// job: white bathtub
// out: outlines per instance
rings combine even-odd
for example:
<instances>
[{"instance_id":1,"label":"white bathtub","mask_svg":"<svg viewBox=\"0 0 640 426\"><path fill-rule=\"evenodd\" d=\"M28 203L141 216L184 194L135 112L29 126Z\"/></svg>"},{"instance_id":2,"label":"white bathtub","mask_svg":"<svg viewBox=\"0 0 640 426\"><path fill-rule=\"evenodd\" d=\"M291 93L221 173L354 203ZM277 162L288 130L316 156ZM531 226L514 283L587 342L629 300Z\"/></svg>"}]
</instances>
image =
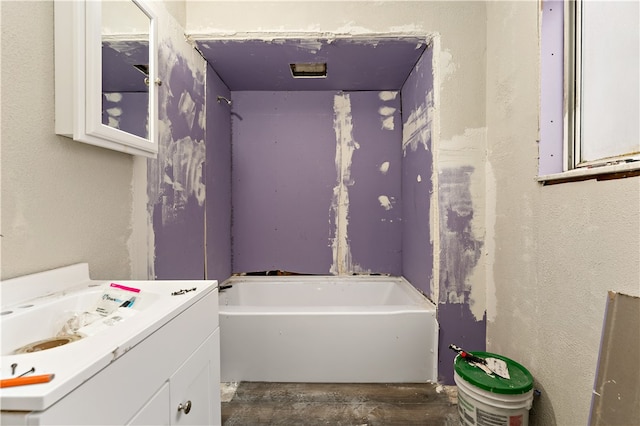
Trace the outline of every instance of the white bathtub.
<instances>
[{"instance_id":1,"label":"white bathtub","mask_svg":"<svg viewBox=\"0 0 640 426\"><path fill-rule=\"evenodd\" d=\"M360 277L277 276L273 277L232 277L220 286L233 285L220 293L219 312L221 335L221 378L223 382L249 381L294 382L376 383L437 381L438 326L435 306L404 279L393 277Z\"/></svg>"}]
</instances>

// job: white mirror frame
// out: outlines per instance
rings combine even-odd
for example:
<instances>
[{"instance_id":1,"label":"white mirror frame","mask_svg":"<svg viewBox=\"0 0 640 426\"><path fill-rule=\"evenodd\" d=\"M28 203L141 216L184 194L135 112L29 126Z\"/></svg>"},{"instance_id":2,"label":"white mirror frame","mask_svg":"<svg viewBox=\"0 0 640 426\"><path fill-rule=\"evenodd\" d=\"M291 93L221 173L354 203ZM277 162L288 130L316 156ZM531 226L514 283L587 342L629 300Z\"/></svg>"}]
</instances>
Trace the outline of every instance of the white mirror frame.
<instances>
[{"instance_id":1,"label":"white mirror frame","mask_svg":"<svg viewBox=\"0 0 640 426\"><path fill-rule=\"evenodd\" d=\"M131 0L150 18L149 47L149 98L148 139L140 137L106 125L102 123L102 31L101 18L102 6L100 1L55 1L55 13L56 123L56 133L71 137L75 140L135 155L155 157L158 151L157 130L157 17L143 0Z\"/></svg>"}]
</instances>

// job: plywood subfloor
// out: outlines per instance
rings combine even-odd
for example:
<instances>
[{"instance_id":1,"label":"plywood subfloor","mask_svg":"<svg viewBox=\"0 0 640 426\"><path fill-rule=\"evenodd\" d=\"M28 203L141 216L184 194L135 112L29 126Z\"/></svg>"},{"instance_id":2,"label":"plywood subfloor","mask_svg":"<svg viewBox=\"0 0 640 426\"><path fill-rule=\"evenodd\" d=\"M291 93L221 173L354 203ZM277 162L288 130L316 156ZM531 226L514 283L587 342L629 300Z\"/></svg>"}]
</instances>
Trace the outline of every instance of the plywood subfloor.
<instances>
[{"instance_id":1,"label":"plywood subfloor","mask_svg":"<svg viewBox=\"0 0 640 426\"><path fill-rule=\"evenodd\" d=\"M224 426L241 425L253 426L262 425L357 425L361 426L390 425L439 425L448 426L459 425L459 417L455 400L455 387L445 387L427 383L411 384L354 384L241 382L234 393L227 390L225 399L223 388L222 421Z\"/></svg>"}]
</instances>

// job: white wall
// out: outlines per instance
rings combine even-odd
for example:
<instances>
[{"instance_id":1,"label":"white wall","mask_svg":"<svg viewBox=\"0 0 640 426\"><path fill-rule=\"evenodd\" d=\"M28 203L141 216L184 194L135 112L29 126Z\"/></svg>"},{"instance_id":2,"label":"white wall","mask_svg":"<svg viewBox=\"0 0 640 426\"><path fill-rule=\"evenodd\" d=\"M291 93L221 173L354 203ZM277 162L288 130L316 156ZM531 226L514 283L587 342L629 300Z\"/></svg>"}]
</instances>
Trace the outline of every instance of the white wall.
<instances>
[{"instance_id":1,"label":"white wall","mask_svg":"<svg viewBox=\"0 0 640 426\"><path fill-rule=\"evenodd\" d=\"M89 262L93 278L129 278L132 271L128 247L131 234L133 160L131 156L76 142L54 134L53 1L22 2L2 2L1 13L1 91L1 115L2 253L0 277L4 279L79 262Z\"/></svg>"},{"instance_id":2,"label":"white wall","mask_svg":"<svg viewBox=\"0 0 640 426\"><path fill-rule=\"evenodd\" d=\"M494 222L493 253L495 259L488 275L488 350L506 355L523 363L532 373L543 396L533 404L533 425L574 425L587 423L597 362L607 291L612 290L635 295L640 294L640 178L566 183L544 187L536 182L539 96L539 4L535 2L497 2L487 3L487 210Z\"/></svg>"}]
</instances>

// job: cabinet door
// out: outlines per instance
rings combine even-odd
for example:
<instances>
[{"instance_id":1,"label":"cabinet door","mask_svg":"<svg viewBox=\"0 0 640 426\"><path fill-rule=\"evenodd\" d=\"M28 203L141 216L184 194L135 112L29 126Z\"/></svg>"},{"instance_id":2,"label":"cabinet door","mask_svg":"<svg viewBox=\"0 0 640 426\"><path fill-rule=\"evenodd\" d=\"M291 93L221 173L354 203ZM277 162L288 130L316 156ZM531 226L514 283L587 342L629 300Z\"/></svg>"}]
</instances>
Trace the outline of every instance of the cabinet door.
<instances>
[{"instance_id":1,"label":"cabinet door","mask_svg":"<svg viewBox=\"0 0 640 426\"><path fill-rule=\"evenodd\" d=\"M176 372L171 378L169 383L171 398L171 425L221 425L220 410L219 356L219 327Z\"/></svg>"},{"instance_id":2,"label":"cabinet door","mask_svg":"<svg viewBox=\"0 0 640 426\"><path fill-rule=\"evenodd\" d=\"M168 426L170 423L169 419L170 407L170 393L168 383L165 383L161 388L145 405L133 418L127 425L130 426L140 426L147 425Z\"/></svg>"}]
</instances>

